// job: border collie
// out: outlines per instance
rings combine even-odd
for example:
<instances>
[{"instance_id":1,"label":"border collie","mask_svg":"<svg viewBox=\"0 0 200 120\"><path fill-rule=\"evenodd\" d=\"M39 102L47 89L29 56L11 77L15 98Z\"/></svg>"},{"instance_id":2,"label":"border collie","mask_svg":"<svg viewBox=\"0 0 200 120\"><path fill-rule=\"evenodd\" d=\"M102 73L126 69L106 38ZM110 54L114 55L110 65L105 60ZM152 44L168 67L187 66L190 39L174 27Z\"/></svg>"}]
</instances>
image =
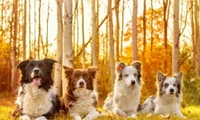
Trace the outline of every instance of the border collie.
<instances>
[{"instance_id":1,"label":"border collie","mask_svg":"<svg viewBox=\"0 0 200 120\"><path fill-rule=\"evenodd\" d=\"M182 73L183 72L180 72L173 77L168 77L162 73L163 72L158 71L157 76L157 93L156 97L151 96L145 100L145 101L142 106L141 104L140 111L140 112L147 113L157 114L161 114L164 117L168 117L171 115L176 115L182 118L185 118L181 112L180 107L182 99L181 89Z\"/></svg>"},{"instance_id":2,"label":"border collie","mask_svg":"<svg viewBox=\"0 0 200 120\"><path fill-rule=\"evenodd\" d=\"M95 119L99 114L96 109L97 102L98 96L93 87L93 82L96 76L96 71L97 73L98 68L92 67L87 68L89 69L75 69L68 67L64 66L65 73L68 80L68 84L67 89L63 97L62 98L62 104L67 112L69 111L70 115L76 120L80 120L84 118L84 119L91 120Z\"/></svg>"},{"instance_id":3,"label":"border collie","mask_svg":"<svg viewBox=\"0 0 200 120\"><path fill-rule=\"evenodd\" d=\"M108 110L113 113L120 116L124 117L137 118L136 113L137 115L137 110L140 103L140 98L141 92L140 94L141 84L141 79L140 81L141 75L141 63L139 62L133 62L132 65L129 66L122 62L118 62L116 68L117 72L116 73L116 77L114 87L114 91L110 93L104 102L103 109Z\"/></svg>"},{"instance_id":4,"label":"border collie","mask_svg":"<svg viewBox=\"0 0 200 120\"><path fill-rule=\"evenodd\" d=\"M53 93L52 84L53 86L53 81L51 77L51 76L53 65L56 61L46 58L42 60L29 60L23 61L16 67L21 70L22 76L20 83L20 87L19 89L17 98L16 103L18 106L18 111L17 109L15 110L13 115L20 110L21 117L22 120L29 120L33 119L38 120L45 120L50 118L54 116L56 112L60 111L59 110L59 106L60 102L58 96Z\"/></svg>"}]
</instances>

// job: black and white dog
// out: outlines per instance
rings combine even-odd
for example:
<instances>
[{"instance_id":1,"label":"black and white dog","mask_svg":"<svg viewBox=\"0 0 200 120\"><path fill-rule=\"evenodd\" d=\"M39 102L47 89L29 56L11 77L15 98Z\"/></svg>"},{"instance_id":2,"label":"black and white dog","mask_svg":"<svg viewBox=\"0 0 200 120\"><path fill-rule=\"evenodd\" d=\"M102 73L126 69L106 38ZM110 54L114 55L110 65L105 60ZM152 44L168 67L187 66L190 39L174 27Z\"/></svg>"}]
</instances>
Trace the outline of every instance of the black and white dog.
<instances>
[{"instance_id":1,"label":"black and white dog","mask_svg":"<svg viewBox=\"0 0 200 120\"><path fill-rule=\"evenodd\" d=\"M46 58L42 60L29 60L23 61L16 67L21 70L22 76L20 83L20 87L19 89L17 98L16 103L19 107L21 110L21 119L24 120L29 120L33 119L38 120L45 120L50 118L54 116L57 111L59 111L59 107L60 101L57 95L54 94L52 89L53 81L51 77L51 76L53 65L56 61L49 59Z\"/></svg>"},{"instance_id":2,"label":"black and white dog","mask_svg":"<svg viewBox=\"0 0 200 120\"><path fill-rule=\"evenodd\" d=\"M180 72L173 77L168 77L161 72L159 71L157 74L157 93L156 97L151 96L145 100L145 101L142 106L141 104L140 111L141 112L145 113L160 114L165 116L163 117L165 117L172 115L176 115L180 117L185 118L181 112L180 108L181 100L182 102L181 86L182 76L182 72Z\"/></svg>"},{"instance_id":3,"label":"black and white dog","mask_svg":"<svg viewBox=\"0 0 200 120\"><path fill-rule=\"evenodd\" d=\"M123 117L127 117L136 118L137 110L140 103L140 98L141 92L140 94L141 84L141 79L140 81L141 75L141 64L140 62L136 62L132 63L133 64L129 66L122 62L118 62L116 68L117 72L116 73L116 77L114 87L114 91L108 95L108 96L104 102L103 110L104 109L108 110L115 114Z\"/></svg>"}]
</instances>

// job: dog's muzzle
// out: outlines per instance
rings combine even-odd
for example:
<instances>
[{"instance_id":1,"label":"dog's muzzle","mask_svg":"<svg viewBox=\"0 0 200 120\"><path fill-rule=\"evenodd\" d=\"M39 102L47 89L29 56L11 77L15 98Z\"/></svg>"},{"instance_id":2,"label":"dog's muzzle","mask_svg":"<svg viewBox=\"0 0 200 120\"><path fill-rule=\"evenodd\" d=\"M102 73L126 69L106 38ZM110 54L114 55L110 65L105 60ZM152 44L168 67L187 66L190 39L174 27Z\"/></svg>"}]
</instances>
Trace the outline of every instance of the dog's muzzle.
<instances>
[{"instance_id":1,"label":"dog's muzzle","mask_svg":"<svg viewBox=\"0 0 200 120\"><path fill-rule=\"evenodd\" d=\"M32 84L37 85L37 86L41 85L41 80L42 80L40 72L41 71L37 68L35 68L32 73L31 76Z\"/></svg>"},{"instance_id":2,"label":"dog's muzzle","mask_svg":"<svg viewBox=\"0 0 200 120\"><path fill-rule=\"evenodd\" d=\"M131 83L131 85L135 85L135 81L132 80Z\"/></svg>"},{"instance_id":3,"label":"dog's muzzle","mask_svg":"<svg viewBox=\"0 0 200 120\"><path fill-rule=\"evenodd\" d=\"M170 94L174 94L174 89L171 89L169 90Z\"/></svg>"}]
</instances>

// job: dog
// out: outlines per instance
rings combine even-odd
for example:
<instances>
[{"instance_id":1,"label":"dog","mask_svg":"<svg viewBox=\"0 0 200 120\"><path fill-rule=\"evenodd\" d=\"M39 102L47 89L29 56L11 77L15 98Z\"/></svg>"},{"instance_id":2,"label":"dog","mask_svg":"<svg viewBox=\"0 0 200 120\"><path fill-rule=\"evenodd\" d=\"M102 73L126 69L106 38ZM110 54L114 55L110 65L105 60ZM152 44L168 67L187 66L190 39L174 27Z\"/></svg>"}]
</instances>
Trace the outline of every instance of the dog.
<instances>
[{"instance_id":1,"label":"dog","mask_svg":"<svg viewBox=\"0 0 200 120\"><path fill-rule=\"evenodd\" d=\"M62 106L64 106L64 109L65 111L70 113L71 117L72 117L76 120L86 119L88 120L92 120L98 117L99 113L96 109L96 107L98 99L98 95L96 91L94 89L93 82L96 76L96 71L97 73L98 68L94 67L90 67L87 69L75 69L65 66L63 66L66 76L66 77L68 80L67 90L62 98Z\"/></svg>"},{"instance_id":2,"label":"dog","mask_svg":"<svg viewBox=\"0 0 200 120\"><path fill-rule=\"evenodd\" d=\"M110 112L120 116L123 117L137 118L137 110L140 103L140 98L141 92L140 94L141 84L141 63L137 61L135 62L133 62L132 65L129 66L122 62L117 63L116 68L116 77L114 85L114 89L113 92L109 93L107 97L104 102L103 109Z\"/></svg>"},{"instance_id":3,"label":"dog","mask_svg":"<svg viewBox=\"0 0 200 120\"><path fill-rule=\"evenodd\" d=\"M182 99L181 86L182 76L182 72L180 72L173 77L168 77L161 72L159 70L157 73L157 84L156 82L157 88L157 93L155 97L153 96L151 96L145 100L145 101L141 106L139 111L142 113L160 114L161 115L165 118L165 117L169 117L172 115L176 115L182 118L185 118L181 112L180 107Z\"/></svg>"},{"instance_id":4,"label":"dog","mask_svg":"<svg viewBox=\"0 0 200 120\"><path fill-rule=\"evenodd\" d=\"M22 120L29 120L33 119L38 120L46 120L52 118L50 117L54 117L55 113L59 111L60 100L59 99L58 95L54 94L52 87L53 83L51 76L53 65L56 61L46 58L42 60L27 60L23 61L17 66L21 71L22 75L20 83L20 85L16 102L15 102L18 106L18 108L13 112L15 115L15 112L21 112L17 114L21 114L20 116Z\"/></svg>"}]
</instances>

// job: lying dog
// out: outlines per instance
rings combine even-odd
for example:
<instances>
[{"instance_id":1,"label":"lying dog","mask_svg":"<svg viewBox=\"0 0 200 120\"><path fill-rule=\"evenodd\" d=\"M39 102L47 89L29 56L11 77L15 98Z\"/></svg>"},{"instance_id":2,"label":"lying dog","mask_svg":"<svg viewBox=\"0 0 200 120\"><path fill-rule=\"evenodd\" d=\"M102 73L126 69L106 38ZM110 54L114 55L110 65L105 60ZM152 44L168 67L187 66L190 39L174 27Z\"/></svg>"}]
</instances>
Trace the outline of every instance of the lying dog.
<instances>
[{"instance_id":1,"label":"lying dog","mask_svg":"<svg viewBox=\"0 0 200 120\"><path fill-rule=\"evenodd\" d=\"M140 106L140 112L147 113L160 114L165 116L176 115L180 117L185 118L182 114L180 109L180 105L182 100L181 87L182 76L182 72L180 72L173 77L168 77L163 74L164 73L158 72L157 75L157 96L155 97L151 96L145 100L144 104Z\"/></svg>"},{"instance_id":2,"label":"lying dog","mask_svg":"<svg viewBox=\"0 0 200 120\"><path fill-rule=\"evenodd\" d=\"M68 67L64 66L66 77L69 81L68 82L67 90L64 95L62 99L62 102L64 106L66 111L69 111L70 115L76 120L80 120L84 118L88 120L92 120L96 118L99 114L97 111L95 105L96 107L98 97L97 93L94 91L93 86L93 82L95 78L97 69L99 68L93 68L91 67L86 70L84 69L75 69Z\"/></svg>"},{"instance_id":3,"label":"lying dog","mask_svg":"<svg viewBox=\"0 0 200 120\"><path fill-rule=\"evenodd\" d=\"M17 98L16 103L21 111L21 119L24 120L29 120L33 119L38 120L45 120L50 118L54 116L57 111L59 111L59 106L60 102L58 96L53 93L52 84L53 86L53 81L51 77L51 76L53 65L56 61L49 59L46 58L42 60L29 60L23 61L16 67L21 70L22 76L20 83L20 87L19 89Z\"/></svg>"},{"instance_id":4,"label":"lying dog","mask_svg":"<svg viewBox=\"0 0 200 120\"><path fill-rule=\"evenodd\" d=\"M140 102L140 98L141 92L140 94L141 83L141 79L140 81L141 75L141 63L137 62L135 62L131 65L129 66L122 62L120 62L119 64L118 62L116 69L117 69L116 78L114 86L114 92L109 94L104 103L103 109L109 110L110 111L115 114L123 117L127 117L136 118L137 110Z\"/></svg>"}]
</instances>

